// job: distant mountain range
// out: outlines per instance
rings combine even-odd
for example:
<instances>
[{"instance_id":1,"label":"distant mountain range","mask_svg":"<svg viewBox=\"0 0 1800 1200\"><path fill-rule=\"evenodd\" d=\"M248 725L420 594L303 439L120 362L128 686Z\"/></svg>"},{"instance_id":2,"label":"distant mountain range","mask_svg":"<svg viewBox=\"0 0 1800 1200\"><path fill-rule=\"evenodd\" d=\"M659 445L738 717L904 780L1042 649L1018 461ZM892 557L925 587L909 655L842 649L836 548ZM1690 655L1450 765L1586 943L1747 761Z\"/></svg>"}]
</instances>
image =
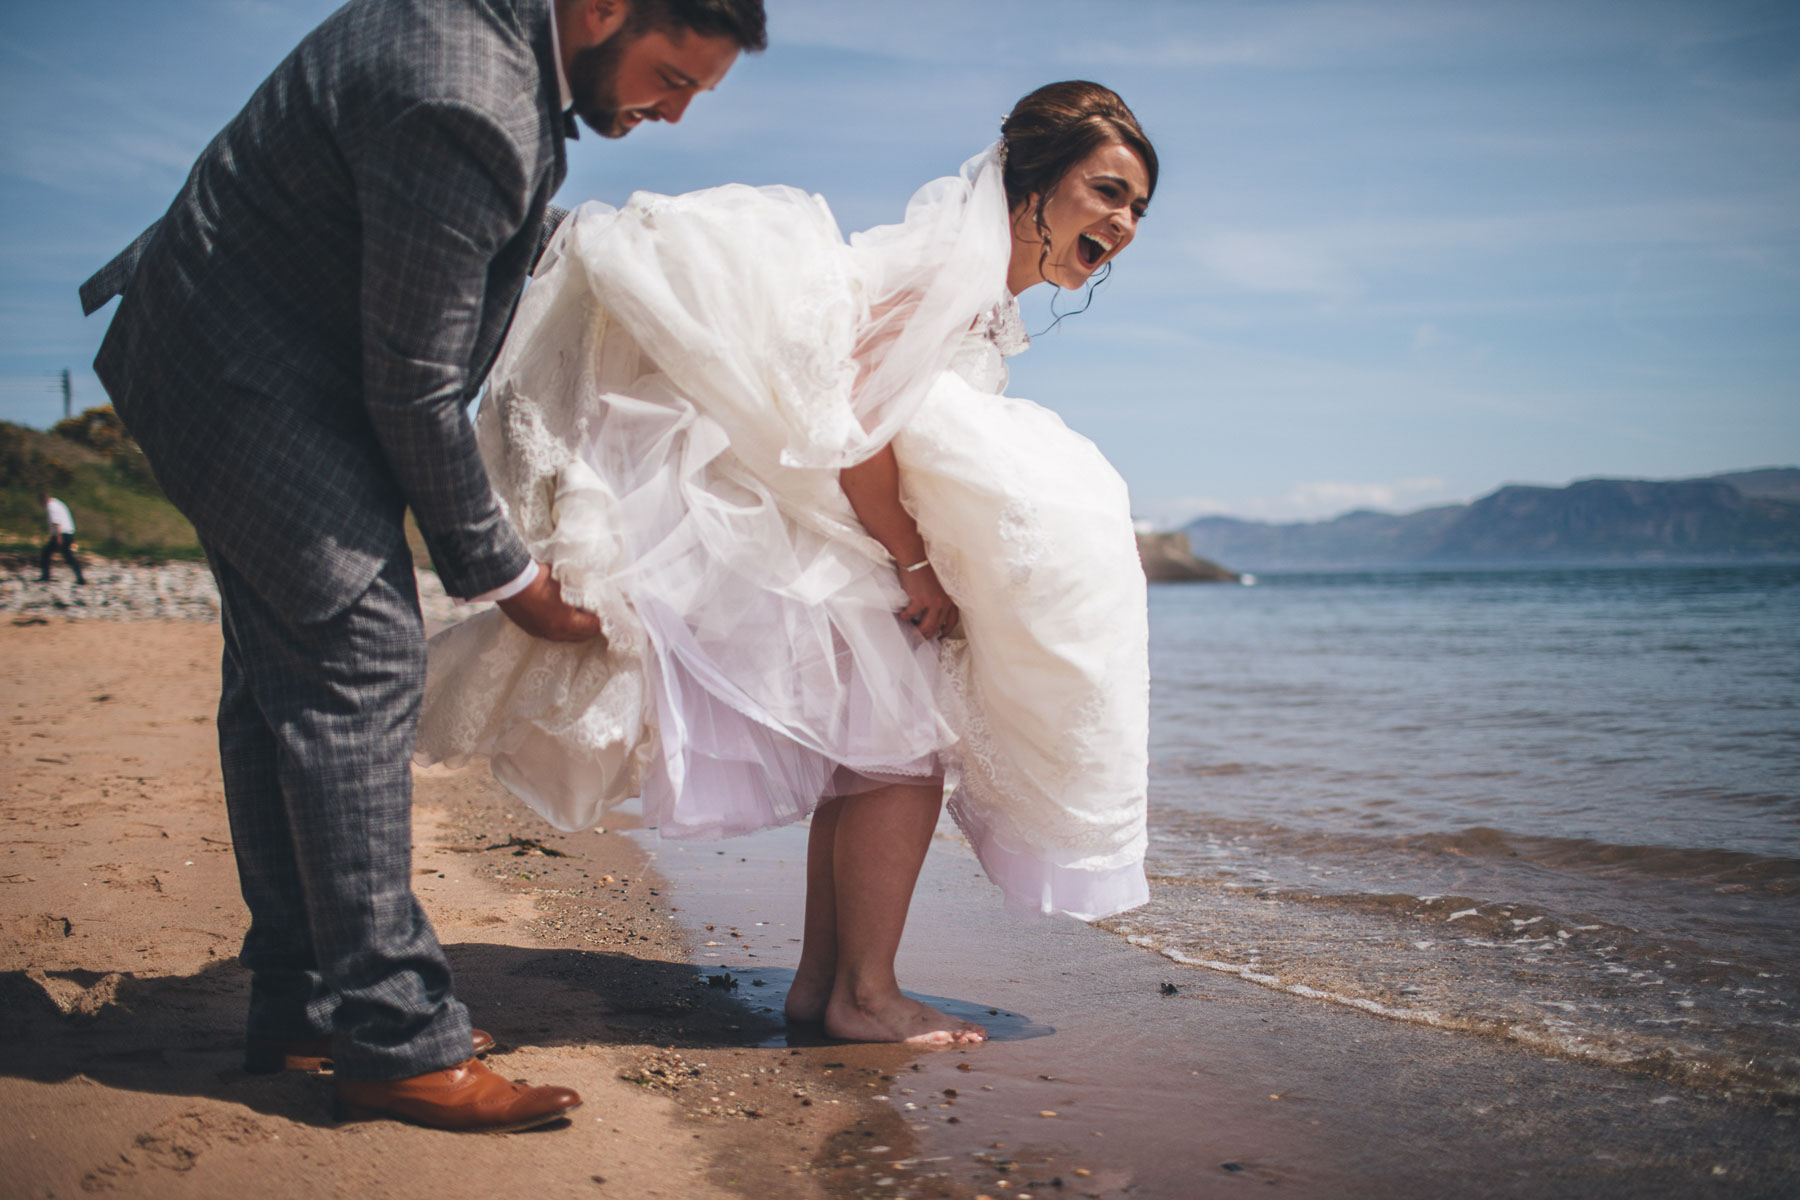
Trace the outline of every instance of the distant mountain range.
<instances>
[{"instance_id":1,"label":"distant mountain range","mask_svg":"<svg viewBox=\"0 0 1800 1200\"><path fill-rule=\"evenodd\" d=\"M1360 510L1327 521L1279 524L1219 516L1203 517L1184 526L1194 553L1240 571L1317 567L1686 561L1800 561L1800 467L1762 469L1680 481L1590 479L1559 488L1509 485L1466 505L1443 506L1400 515Z\"/></svg>"}]
</instances>

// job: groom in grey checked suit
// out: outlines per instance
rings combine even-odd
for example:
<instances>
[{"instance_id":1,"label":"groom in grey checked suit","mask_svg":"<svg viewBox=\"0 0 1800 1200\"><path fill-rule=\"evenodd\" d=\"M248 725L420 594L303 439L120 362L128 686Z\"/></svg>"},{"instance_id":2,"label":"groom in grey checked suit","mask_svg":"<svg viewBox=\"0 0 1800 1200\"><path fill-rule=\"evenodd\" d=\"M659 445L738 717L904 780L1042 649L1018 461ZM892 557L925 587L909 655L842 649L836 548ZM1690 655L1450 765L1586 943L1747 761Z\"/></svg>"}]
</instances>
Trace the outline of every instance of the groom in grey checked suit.
<instances>
[{"instance_id":1,"label":"groom in grey checked suit","mask_svg":"<svg viewBox=\"0 0 1800 1200\"><path fill-rule=\"evenodd\" d=\"M195 524L222 592L225 646L219 727L224 783L242 889L252 918L240 958L252 971L246 1066L255 1071L333 1063L339 1104L453 1129L522 1129L556 1120L580 1101L568 1088L519 1086L487 1070L475 1055L493 1040L471 1026L432 928L410 889L410 760L425 667L424 638L402 516L412 509L446 590L465 598L492 598L529 633L567 641L598 636L598 620L570 606L497 509L465 415L506 332L519 293L559 214L548 202L565 177L564 143L577 117L604 137L621 137L642 120L678 121L695 94L719 83L740 52L764 47L762 0L352 0L306 37L205 150L167 213L81 289L86 312L123 294L94 366L168 495Z\"/></svg>"}]
</instances>

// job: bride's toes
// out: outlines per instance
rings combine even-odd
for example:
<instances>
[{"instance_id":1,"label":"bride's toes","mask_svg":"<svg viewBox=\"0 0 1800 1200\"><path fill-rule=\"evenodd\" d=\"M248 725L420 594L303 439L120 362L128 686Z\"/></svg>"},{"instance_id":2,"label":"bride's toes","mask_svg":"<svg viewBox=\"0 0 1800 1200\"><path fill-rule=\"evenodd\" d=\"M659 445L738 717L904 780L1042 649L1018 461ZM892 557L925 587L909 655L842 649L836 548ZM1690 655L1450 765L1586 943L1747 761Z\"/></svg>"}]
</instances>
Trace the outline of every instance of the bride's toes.
<instances>
[{"instance_id":1,"label":"bride's toes","mask_svg":"<svg viewBox=\"0 0 1800 1200\"><path fill-rule=\"evenodd\" d=\"M857 1004L834 995L825 1016L826 1033L847 1040L879 1042L897 1042L927 1046L973 1045L986 1040L986 1031L980 1026L953 1018L929 1006L896 993L873 1002Z\"/></svg>"}]
</instances>

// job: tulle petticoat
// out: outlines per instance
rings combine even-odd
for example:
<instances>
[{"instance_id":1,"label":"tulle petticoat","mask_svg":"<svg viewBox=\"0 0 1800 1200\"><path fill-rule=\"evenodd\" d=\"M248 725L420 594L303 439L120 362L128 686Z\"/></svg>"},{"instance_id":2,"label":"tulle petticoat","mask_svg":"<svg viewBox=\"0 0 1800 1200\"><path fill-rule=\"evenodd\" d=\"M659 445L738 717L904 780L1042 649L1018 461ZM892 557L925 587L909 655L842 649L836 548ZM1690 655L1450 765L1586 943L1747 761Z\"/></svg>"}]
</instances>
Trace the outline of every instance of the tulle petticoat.
<instances>
[{"instance_id":1,"label":"tulle petticoat","mask_svg":"<svg viewBox=\"0 0 1800 1200\"><path fill-rule=\"evenodd\" d=\"M1018 317L1000 288L1009 249L1004 198L991 154L915 196L905 223L843 240L822 201L790 189L729 187L678 197L634 196L623 210L587 205L568 220L523 301L478 420L483 452L506 511L573 601L602 615L607 644L567 646L532 640L492 611L434 637L418 746L421 762L489 756L496 777L559 828L590 828L611 804L642 794L647 821L671 836L727 836L802 818L822 800L883 782L952 778L951 811L1014 906L1097 917L1143 902L1147 682L1144 591L1123 483L1094 447L1044 408L997 394ZM931 559L962 611L967 640L930 644L894 615L904 602L892 561L855 521L836 474L891 441L901 465L903 498L926 537Z\"/></svg>"}]
</instances>

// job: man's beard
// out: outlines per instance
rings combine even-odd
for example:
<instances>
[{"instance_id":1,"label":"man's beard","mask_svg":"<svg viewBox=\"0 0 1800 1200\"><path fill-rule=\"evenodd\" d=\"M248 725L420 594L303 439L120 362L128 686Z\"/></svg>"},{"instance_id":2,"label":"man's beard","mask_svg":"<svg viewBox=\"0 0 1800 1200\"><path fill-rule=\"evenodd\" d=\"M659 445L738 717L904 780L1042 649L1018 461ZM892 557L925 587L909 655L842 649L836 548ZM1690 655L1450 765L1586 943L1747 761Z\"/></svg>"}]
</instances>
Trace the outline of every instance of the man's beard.
<instances>
[{"instance_id":1,"label":"man's beard","mask_svg":"<svg viewBox=\"0 0 1800 1200\"><path fill-rule=\"evenodd\" d=\"M574 111L586 125L603 137L616 139L625 136L631 126L623 124L616 94L617 68L632 37L620 32L597 45L578 50L569 67L568 73Z\"/></svg>"}]
</instances>

